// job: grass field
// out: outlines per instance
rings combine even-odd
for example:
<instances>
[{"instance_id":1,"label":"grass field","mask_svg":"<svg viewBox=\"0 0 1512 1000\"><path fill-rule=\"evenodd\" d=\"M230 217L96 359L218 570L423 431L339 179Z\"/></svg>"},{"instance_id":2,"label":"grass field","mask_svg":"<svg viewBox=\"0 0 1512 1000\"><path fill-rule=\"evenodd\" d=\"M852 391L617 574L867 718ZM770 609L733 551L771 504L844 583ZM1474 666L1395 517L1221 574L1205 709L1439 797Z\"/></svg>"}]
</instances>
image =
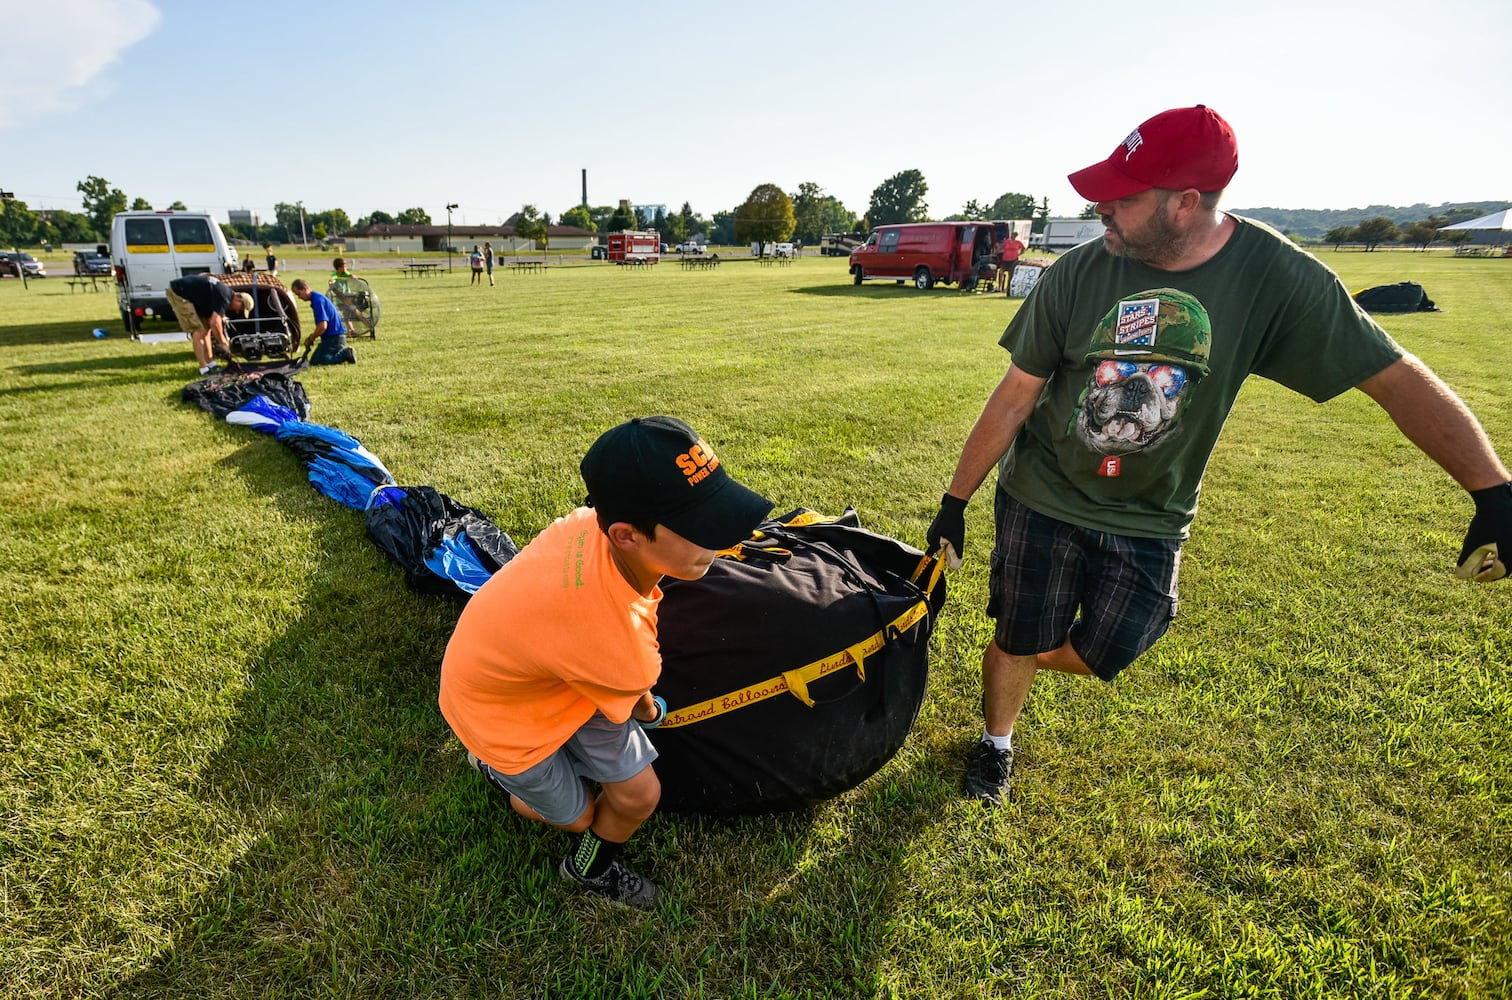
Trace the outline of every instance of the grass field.
<instances>
[{"instance_id":1,"label":"grass field","mask_svg":"<svg viewBox=\"0 0 1512 1000\"><path fill-rule=\"evenodd\" d=\"M731 821L658 814L630 847L671 898L650 915L621 911L570 893L553 873L567 838L520 822L486 794L436 710L437 669L457 607L408 592L351 512L317 495L282 446L178 402L194 371L188 344L143 345L122 337L113 297L9 280L0 285L0 997L150 997L1499 997L1512 975L1512 583L1473 587L1450 575L1471 504L1357 392L1320 407L1264 381L1246 386L1207 476L1202 511L1184 559L1182 614L1166 639L1114 685L1042 677L1018 731L1013 803L993 812L958 796L961 754L976 736L991 505L984 490L968 511L967 558L935 635L930 690L914 733L895 761L850 794L803 813ZM784 508L858 509L866 525L919 545L966 434L1007 361L994 342L1017 303L998 297L849 283L843 261L809 257L788 268L732 262L713 272L580 266L469 289L464 272L431 282L374 274L385 312L377 342L357 342L361 364L306 373L314 420L352 432L406 484L428 484L485 511L522 543L582 498L576 462L599 431L635 413L671 412L699 427L734 472ZM1506 455L1512 452L1512 261L1323 251L1351 287L1418 279L1445 312L1384 319L1389 330L1462 392Z\"/></svg>"}]
</instances>

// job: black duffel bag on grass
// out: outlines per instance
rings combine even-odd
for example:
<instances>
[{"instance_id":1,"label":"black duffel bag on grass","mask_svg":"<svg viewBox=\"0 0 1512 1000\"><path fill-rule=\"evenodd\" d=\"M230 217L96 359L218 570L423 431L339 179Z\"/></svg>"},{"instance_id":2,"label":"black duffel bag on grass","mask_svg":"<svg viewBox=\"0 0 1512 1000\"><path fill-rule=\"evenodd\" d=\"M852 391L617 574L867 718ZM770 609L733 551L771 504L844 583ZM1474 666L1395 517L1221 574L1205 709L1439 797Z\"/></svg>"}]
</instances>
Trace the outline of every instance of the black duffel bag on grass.
<instances>
[{"instance_id":1,"label":"black duffel bag on grass","mask_svg":"<svg viewBox=\"0 0 1512 1000\"><path fill-rule=\"evenodd\" d=\"M929 636L946 594L939 563L916 549L861 528L854 510L835 520L801 510L761 525L752 538L717 558L704 578L694 581L665 580L657 624L664 668L654 690L669 704L665 723L648 733L661 755L655 766L662 785L661 809L714 813L761 813L796 808L842 794L874 773L898 751L915 721L926 688Z\"/></svg>"}]
</instances>

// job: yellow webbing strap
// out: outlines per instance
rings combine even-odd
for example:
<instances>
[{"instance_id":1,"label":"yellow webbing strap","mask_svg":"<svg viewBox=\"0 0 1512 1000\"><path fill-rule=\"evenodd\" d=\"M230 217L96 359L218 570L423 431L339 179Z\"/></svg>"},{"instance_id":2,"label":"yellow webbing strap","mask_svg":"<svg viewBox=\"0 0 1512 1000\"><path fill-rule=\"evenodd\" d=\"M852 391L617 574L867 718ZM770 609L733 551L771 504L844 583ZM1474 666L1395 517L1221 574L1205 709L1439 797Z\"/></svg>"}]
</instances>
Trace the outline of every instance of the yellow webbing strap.
<instances>
[{"instance_id":1,"label":"yellow webbing strap","mask_svg":"<svg viewBox=\"0 0 1512 1000\"><path fill-rule=\"evenodd\" d=\"M705 720L785 692L790 693L811 708L815 703L808 693L808 684L854 663L864 682L864 658L883 649L890 631L904 632L928 614L928 601L921 600L912 606L886 627L854 645L822 659L794 669L767 680L700 703L670 711L660 728L674 728Z\"/></svg>"},{"instance_id":2,"label":"yellow webbing strap","mask_svg":"<svg viewBox=\"0 0 1512 1000\"><path fill-rule=\"evenodd\" d=\"M946 560L942 557L937 558L927 555L923 555L910 578L910 582L917 584L926 567L932 566L928 582L923 588L926 594L931 594L942 575Z\"/></svg>"}]
</instances>

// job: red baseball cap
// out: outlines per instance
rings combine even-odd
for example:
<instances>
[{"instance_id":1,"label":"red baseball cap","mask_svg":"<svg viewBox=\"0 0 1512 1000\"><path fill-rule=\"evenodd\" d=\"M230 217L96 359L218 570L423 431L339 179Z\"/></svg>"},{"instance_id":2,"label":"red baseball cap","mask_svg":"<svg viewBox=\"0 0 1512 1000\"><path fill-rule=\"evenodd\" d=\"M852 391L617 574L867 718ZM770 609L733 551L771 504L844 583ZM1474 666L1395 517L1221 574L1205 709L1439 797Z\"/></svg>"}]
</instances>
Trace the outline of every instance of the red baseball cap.
<instances>
[{"instance_id":1,"label":"red baseball cap","mask_svg":"<svg viewBox=\"0 0 1512 1000\"><path fill-rule=\"evenodd\" d=\"M1212 109L1199 105L1162 112L1139 125L1106 159L1067 176L1072 186L1081 196L1093 202L1112 201L1155 188L1182 190L1192 188L1205 193L1224 189L1238 167L1237 145L1231 126Z\"/></svg>"}]
</instances>

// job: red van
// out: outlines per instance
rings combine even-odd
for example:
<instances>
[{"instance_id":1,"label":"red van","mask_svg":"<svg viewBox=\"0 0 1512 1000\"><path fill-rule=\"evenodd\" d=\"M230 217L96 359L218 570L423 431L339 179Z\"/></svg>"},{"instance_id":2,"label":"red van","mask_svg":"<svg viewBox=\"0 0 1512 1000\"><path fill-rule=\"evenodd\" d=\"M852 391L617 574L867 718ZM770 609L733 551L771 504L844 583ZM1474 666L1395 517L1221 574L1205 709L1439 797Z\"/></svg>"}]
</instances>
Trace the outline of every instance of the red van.
<instances>
[{"instance_id":1,"label":"red van","mask_svg":"<svg viewBox=\"0 0 1512 1000\"><path fill-rule=\"evenodd\" d=\"M992 223L960 222L885 225L877 227L849 256L850 270L855 284L874 279L901 281L912 280L917 289L927 290L937 282L960 284L963 288L971 288L989 272L993 240Z\"/></svg>"}]
</instances>

